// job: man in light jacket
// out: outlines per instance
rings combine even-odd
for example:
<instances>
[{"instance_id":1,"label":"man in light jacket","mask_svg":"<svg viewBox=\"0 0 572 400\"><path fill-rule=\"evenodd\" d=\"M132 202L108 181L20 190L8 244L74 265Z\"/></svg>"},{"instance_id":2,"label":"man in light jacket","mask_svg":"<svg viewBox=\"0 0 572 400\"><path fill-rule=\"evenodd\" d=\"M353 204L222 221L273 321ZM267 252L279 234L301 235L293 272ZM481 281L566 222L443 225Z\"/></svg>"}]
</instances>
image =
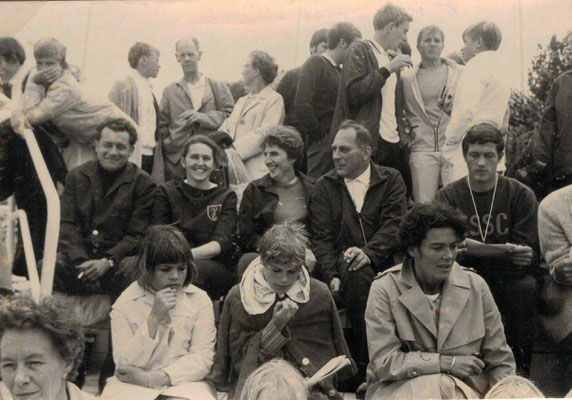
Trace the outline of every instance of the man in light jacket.
<instances>
[{"instance_id":1,"label":"man in light jacket","mask_svg":"<svg viewBox=\"0 0 572 400\"><path fill-rule=\"evenodd\" d=\"M440 57L444 46L444 33L439 27L430 25L423 28L417 38L417 48L421 56L421 63L414 68L404 70L398 85L398 90L402 90L404 101L404 109L410 130L409 147L411 152L409 162L413 186L413 195L416 202L431 202L443 179L443 172L444 160L439 152L445 141L445 131L450 121L450 117L445 107L449 103L461 73L461 67L451 60ZM441 101L449 96L446 104Z\"/></svg>"},{"instance_id":2,"label":"man in light jacket","mask_svg":"<svg viewBox=\"0 0 572 400\"><path fill-rule=\"evenodd\" d=\"M134 163L150 174L152 171L154 150L156 146L156 138L159 116L159 107L149 79L157 76L160 68L159 61L160 52L154 47L147 43L137 42L129 49L128 60L133 71L123 79L115 82L108 94L108 99L132 118L139 125L139 139L130 161Z\"/></svg>"},{"instance_id":3,"label":"man in light jacket","mask_svg":"<svg viewBox=\"0 0 572 400\"><path fill-rule=\"evenodd\" d=\"M199 70L199 63L202 53L199 48L199 43L196 38L180 39L176 44L176 56L184 75L182 79L169 85L164 89L160 107L161 111L159 129L161 139L162 151L157 150L154 162L154 178L167 181L184 178L185 170L180 162L185 146L193 135L200 134L208 134L217 131L225 119L229 116L233 109L234 103L230 89L223 83L204 76Z\"/></svg>"}]
</instances>

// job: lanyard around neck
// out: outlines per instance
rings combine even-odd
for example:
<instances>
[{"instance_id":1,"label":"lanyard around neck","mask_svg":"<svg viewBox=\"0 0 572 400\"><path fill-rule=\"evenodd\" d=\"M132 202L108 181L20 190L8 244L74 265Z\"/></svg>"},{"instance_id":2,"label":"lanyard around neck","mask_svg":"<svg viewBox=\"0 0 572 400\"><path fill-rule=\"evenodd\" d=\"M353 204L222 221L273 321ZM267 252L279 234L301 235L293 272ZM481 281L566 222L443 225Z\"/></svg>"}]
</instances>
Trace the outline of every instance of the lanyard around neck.
<instances>
[{"instance_id":1,"label":"lanyard around neck","mask_svg":"<svg viewBox=\"0 0 572 400\"><path fill-rule=\"evenodd\" d=\"M477 217L477 221L479 230L479 233L483 243L485 243L488 232L488 229L493 209L495 200L498 183L498 174L496 177L491 204L488 215L487 222L484 233L482 229L481 220L472 190L470 182L469 176L466 178L470 193L475 212Z\"/></svg>"}]
</instances>

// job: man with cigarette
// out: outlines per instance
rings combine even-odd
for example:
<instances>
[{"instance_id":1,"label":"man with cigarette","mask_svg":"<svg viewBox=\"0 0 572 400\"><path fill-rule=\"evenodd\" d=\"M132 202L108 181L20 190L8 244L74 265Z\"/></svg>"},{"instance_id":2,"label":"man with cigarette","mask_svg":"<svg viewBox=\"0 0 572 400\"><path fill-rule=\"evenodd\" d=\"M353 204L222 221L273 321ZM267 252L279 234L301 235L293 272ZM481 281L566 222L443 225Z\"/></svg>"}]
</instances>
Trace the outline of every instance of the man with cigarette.
<instances>
[{"instance_id":1,"label":"man with cigarette","mask_svg":"<svg viewBox=\"0 0 572 400\"><path fill-rule=\"evenodd\" d=\"M406 190L403 180L398 171L371 163L371 136L365 127L348 119L342 123L332 145L334 168L317 181L310 201L311 229L313 236L314 252L317 259L316 275L328 285L333 295L347 307L350 323L355 335L352 352L358 366L358 375L363 381L368 360L364 315L370 286L375 274L395 264L398 224L406 209Z\"/></svg>"},{"instance_id":2,"label":"man with cigarette","mask_svg":"<svg viewBox=\"0 0 572 400\"><path fill-rule=\"evenodd\" d=\"M351 119L363 125L370 133L374 139L372 143L372 160L378 164L395 168L403 174L408 173L398 131L398 124L401 117L402 100L396 88L400 73L403 69L412 65L410 56L398 53L400 45L407 41L407 35L412 18L405 10L389 2L375 13L373 18L374 36L372 40L356 41L348 47L344 60L339 91L331 129L331 134L336 135L343 120Z\"/></svg>"},{"instance_id":3,"label":"man with cigarette","mask_svg":"<svg viewBox=\"0 0 572 400\"><path fill-rule=\"evenodd\" d=\"M97 160L90 161L70 171L67 176L61 203L61 225L53 290L75 295L102 294L119 295L127 283L121 263L125 257L135 255L141 238L145 235L150 219L156 185L147 173L128 161L133 151L137 136L135 129L127 120L114 120L97 128L95 147Z\"/></svg>"},{"instance_id":4,"label":"man with cigarette","mask_svg":"<svg viewBox=\"0 0 572 400\"><path fill-rule=\"evenodd\" d=\"M454 62L441 56L444 45L444 32L437 26L431 25L423 28L419 33L417 39L417 48L421 56L421 63L414 68L403 71L398 87L402 92L404 100L404 111L410 130L409 147L410 151L409 164L411 172L414 200L420 203L431 202L438 189L439 185L443 180L443 167L445 163L440 151L445 141L445 132L450 119L446 105L450 105L454 89L461 73L461 67Z\"/></svg>"}]
</instances>

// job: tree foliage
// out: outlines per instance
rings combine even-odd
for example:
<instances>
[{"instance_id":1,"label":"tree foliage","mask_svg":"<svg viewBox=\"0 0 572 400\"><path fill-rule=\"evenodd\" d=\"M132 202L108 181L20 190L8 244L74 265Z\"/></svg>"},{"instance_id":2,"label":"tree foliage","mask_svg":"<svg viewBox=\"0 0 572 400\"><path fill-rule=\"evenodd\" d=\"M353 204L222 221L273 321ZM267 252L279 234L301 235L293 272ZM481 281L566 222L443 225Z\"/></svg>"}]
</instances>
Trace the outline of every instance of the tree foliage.
<instances>
[{"instance_id":1,"label":"tree foliage","mask_svg":"<svg viewBox=\"0 0 572 400\"><path fill-rule=\"evenodd\" d=\"M565 45L564 40L559 41L554 34L547 46L538 45L538 54L533 58L528 80L530 90L537 99L544 103L547 97L548 92L553 82L565 69L565 61L563 51Z\"/></svg>"},{"instance_id":2,"label":"tree foliage","mask_svg":"<svg viewBox=\"0 0 572 400\"><path fill-rule=\"evenodd\" d=\"M538 45L538 52L532 61L528 81L531 94L515 91L511 92L509 129L507 140L506 156L507 162L507 175L514 177L522 181L533 189L540 200L546 193L546 177L538 176L532 167L532 146L535 138L534 134L537 130L542 117L543 106L553 82L566 68L563 52L564 46L564 40L558 40L554 35L547 46Z\"/></svg>"}]
</instances>

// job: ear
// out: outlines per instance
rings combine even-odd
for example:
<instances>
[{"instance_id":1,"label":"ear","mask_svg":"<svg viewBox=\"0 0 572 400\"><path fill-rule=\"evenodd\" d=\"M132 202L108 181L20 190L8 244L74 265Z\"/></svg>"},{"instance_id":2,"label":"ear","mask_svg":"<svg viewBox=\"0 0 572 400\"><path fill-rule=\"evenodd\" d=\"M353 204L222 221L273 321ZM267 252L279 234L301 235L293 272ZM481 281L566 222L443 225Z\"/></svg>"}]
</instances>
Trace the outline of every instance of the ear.
<instances>
[{"instance_id":1,"label":"ear","mask_svg":"<svg viewBox=\"0 0 572 400\"><path fill-rule=\"evenodd\" d=\"M185 157L181 156L180 160L180 164L181 164L183 168L187 168L186 167Z\"/></svg>"},{"instance_id":2,"label":"ear","mask_svg":"<svg viewBox=\"0 0 572 400\"><path fill-rule=\"evenodd\" d=\"M476 39L477 48L480 49L485 49L484 42L483 38L480 36L479 35Z\"/></svg>"},{"instance_id":3,"label":"ear","mask_svg":"<svg viewBox=\"0 0 572 400\"><path fill-rule=\"evenodd\" d=\"M202 51L199 51L198 54L198 60L200 60L202 56Z\"/></svg>"},{"instance_id":4,"label":"ear","mask_svg":"<svg viewBox=\"0 0 572 400\"><path fill-rule=\"evenodd\" d=\"M365 146L364 151L366 157L370 159L371 159L372 153L372 147L370 146Z\"/></svg>"},{"instance_id":5,"label":"ear","mask_svg":"<svg viewBox=\"0 0 572 400\"><path fill-rule=\"evenodd\" d=\"M411 246L410 245L407 249L407 251L408 255L412 257L412 258L416 257L418 251L417 247Z\"/></svg>"}]
</instances>

